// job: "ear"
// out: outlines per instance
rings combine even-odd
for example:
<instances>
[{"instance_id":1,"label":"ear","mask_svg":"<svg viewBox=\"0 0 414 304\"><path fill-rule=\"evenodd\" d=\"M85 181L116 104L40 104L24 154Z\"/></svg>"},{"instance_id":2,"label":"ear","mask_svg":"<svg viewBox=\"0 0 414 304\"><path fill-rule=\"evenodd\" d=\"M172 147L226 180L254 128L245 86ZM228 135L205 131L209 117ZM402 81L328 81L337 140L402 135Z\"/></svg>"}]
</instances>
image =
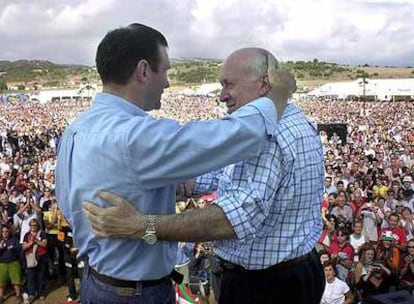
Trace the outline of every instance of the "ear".
<instances>
[{"instance_id":1,"label":"ear","mask_svg":"<svg viewBox=\"0 0 414 304\"><path fill-rule=\"evenodd\" d=\"M139 82L143 83L147 83L149 79L149 71L150 67L148 61L144 59L141 59L137 64L134 72L134 76Z\"/></svg>"},{"instance_id":2,"label":"ear","mask_svg":"<svg viewBox=\"0 0 414 304\"><path fill-rule=\"evenodd\" d=\"M261 84L259 90L259 95L261 96L265 96L270 92L271 88L270 79L269 81L269 77L266 73L266 75L261 76Z\"/></svg>"}]
</instances>

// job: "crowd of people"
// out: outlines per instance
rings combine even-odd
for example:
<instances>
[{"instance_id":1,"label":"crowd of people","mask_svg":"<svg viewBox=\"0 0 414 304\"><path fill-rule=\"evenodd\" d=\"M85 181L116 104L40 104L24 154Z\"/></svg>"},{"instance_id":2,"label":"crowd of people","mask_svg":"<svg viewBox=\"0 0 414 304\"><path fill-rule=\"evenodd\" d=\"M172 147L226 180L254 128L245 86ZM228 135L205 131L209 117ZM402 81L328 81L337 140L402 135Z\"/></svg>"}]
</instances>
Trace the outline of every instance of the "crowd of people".
<instances>
[{"instance_id":1,"label":"crowd of people","mask_svg":"<svg viewBox=\"0 0 414 304\"><path fill-rule=\"evenodd\" d=\"M368 102L363 110L360 102L319 100L310 102L296 102L315 123L341 122L347 124L346 139L336 134L321 133L325 157L326 174L324 191L325 195L321 210L325 228L317 248L324 266L327 283L322 303L352 303L356 301L367 301L371 295L402 289L412 290L414 286L414 199L413 195L414 155L414 103ZM0 104L0 175L1 227L2 231L0 243L0 304L4 297L9 283L13 286L16 296L20 298L26 292L31 299L47 296L47 281L62 277L67 279L70 300L78 297L73 281L79 261L75 260L76 248L71 239L70 229L59 211L54 194L55 183L54 178L56 151L60 136L68 123L90 105L88 101L73 102L54 102L46 104L19 103L14 105ZM152 113L157 117L172 117L181 122L222 117L224 113L216 97L195 97L169 93L164 96L162 109ZM343 302L334 302L339 297L343 298ZM35 255L34 265L29 255Z\"/></svg>"}]
</instances>

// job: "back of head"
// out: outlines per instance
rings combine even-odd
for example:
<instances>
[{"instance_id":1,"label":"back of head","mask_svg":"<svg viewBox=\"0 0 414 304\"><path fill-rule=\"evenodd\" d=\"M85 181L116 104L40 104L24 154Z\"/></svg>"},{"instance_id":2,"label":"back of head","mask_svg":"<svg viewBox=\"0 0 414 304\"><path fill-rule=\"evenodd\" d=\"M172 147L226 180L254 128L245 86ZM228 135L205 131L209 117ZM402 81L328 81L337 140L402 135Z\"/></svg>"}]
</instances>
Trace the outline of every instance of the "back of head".
<instances>
[{"instance_id":1,"label":"back of head","mask_svg":"<svg viewBox=\"0 0 414 304\"><path fill-rule=\"evenodd\" d=\"M98 46L96 56L96 66L99 74L104 85L109 84L125 85L133 74L137 64L141 60L147 60L152 70L157 73L160 60L159 48L162 46L168 47L168 44L164 36L158 31L150 27L137 23L133 23L126 27L122 27L108 32Z\"/></svg>"},{"instance_id":2,"label":"back of head","mask_svg":"<svg viewBox=\"0 0 414 304\"><path fill-rule=\"evenodd\" d=\"M296 82L292 74L282 68L280 64L273 54L265 49L251 47L253 48L243 48L236 51L229 56L225 63L225 64L234 60L243 61L245 66L255 79L264 75L268 78L269 88L269 92L265 95L275 101L282 102L286 102L296 90Z\"/></svg>"}]
</instances>

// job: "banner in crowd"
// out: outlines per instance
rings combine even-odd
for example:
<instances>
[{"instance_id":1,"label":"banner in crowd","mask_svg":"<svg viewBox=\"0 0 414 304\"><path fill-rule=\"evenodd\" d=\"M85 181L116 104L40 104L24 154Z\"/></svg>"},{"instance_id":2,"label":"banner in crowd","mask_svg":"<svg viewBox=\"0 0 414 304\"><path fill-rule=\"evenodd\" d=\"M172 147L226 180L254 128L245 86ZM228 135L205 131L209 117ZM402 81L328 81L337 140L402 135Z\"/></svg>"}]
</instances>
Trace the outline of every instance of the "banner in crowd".
<instances>
[{"instance_id":1,"label":"banner in crowd","mask_svg":"<svg viewBox=\"0 0 414 304\"><path fill-rule=\"evenodd\" d=\"M14 105L19 103L24 102L28 100L28 96L27 94L17 93L15 94L6 94L0 95L0 100L2 103Z\"/></svg>"}]
</instances>

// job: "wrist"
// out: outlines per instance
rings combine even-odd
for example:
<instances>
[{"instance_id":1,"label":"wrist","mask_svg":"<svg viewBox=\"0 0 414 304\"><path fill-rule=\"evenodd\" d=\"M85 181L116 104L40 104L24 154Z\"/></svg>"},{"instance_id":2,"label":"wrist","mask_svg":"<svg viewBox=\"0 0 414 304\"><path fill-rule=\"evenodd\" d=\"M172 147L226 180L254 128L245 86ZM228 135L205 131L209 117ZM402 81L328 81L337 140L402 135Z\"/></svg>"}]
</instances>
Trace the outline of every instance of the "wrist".
<instances>
[{"instance_id":1,"label":"wrist","mask_svg":"<svg viewBox=\"0 0 414 304\"><path fill-rule=\"evenodd\" d=\"M146 220L145 217L147 215L141 214L136 215L135 226L133 230L133 237L140 239L143 239L143 237L145 233L146 228L145 221Z\"/></svg>"}]
</instances>

